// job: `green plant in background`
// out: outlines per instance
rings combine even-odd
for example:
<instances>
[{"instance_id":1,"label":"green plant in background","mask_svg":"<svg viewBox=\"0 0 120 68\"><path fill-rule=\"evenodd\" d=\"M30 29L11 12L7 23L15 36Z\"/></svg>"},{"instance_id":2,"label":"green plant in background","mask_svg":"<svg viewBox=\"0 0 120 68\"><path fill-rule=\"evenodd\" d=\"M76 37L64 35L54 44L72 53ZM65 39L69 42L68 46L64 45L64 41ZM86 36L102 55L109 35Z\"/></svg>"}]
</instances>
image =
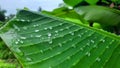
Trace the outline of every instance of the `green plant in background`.
<instances>
[{"instance_id":1,"label":"green plant in background","mask_svg":"<svg viewBox=\"0 0 120 68\"><path fill-rule=\"evenodd\" d=\"M0 21L4 22L5 20L5 14L6 10L2 10L0 6Z\"/></svg>"},{"instance_id":2,"label":"green plant in background","mask_svg":"<svg viewBox=\"0 0 120 68\"><path fill-rule=\"evenodd\" d=\"M105 24L104 23L107 23L106 26L109 25L115 26L114 25L112 22L113 21L117 22L115 25L118 24L120 20L111 19L110 17L106 18L107 17L106 15L110 15L113 18L119 18L119 10L111 9L110 8L95 6L82 6L85 8L82 8L81 3L83 3L83 0L74 0L76 1L70 0L64 0L65 3L71 6L73 6L73 9L68 8L68 6L64 6L56 9L51 12L45 11L40 12L42 13L38 13L27 10L20 10L13 19L12 19L6 24L0 28L0 36L2 39L0 43L2 45L6 44L10 51L14 53L15 56L22 66L24 68L114 68L120 68L120 64L119 66L120 61L119 56L120 58L120 37L112 33L96 28L88 26L86 26L91 22L91 20L94 22L103 23L99 25L101 26ZM107 0L93 0L95 1L88 0L84 0L84 4L86 5L85 2L90 5L96 5L101 2L110 5ZM103 17L105 18L101 20L103 14L103 10L107 14ZM96 9L102 11L100 12L95 12L96 7L98 8ZM83 24L87 22L87 25ZM85 13L85 15L83 14L81 13ZM110 19L109 21L106 19ZM86 11L89 10L90 12Z\"/></svg>"}]
</instances>

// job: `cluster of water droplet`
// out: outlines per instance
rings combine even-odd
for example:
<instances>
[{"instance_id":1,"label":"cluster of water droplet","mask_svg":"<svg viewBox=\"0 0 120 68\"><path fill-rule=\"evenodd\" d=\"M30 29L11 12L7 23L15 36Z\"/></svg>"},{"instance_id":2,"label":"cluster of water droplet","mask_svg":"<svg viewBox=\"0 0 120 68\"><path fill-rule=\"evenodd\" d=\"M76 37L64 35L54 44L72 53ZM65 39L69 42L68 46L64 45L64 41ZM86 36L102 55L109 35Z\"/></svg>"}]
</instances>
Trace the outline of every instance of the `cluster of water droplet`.
<instances>
[{"instance_id":1,"label":"cluster of water droplet","mask_svg":"<svg viewBox=\"0 0 120 68\"><path fill-rule=\"evenodd\" d=\"M98 57L97 56L96 61L100 62L101 59Z\"/></svg>"},{"instance_id":2,"label":"cluster of water droplet","mask_svg":"<svg viewBox=\"0 0 120 68\"><path fill-rule=\"evenodd\" d=\"M16 19L16 21L26 22L30 22L30 20L20 19Z\"/></svg>"}]
</instances>

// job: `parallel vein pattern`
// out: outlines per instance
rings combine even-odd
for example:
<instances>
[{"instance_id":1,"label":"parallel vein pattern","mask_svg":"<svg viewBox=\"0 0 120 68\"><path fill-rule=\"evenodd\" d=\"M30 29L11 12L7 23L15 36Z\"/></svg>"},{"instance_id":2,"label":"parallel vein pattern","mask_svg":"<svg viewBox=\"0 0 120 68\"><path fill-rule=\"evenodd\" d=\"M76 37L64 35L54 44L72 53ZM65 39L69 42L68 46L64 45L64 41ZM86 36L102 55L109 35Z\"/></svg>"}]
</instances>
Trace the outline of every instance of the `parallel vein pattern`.
<instances>
[{"instance_id":1,"label":"parallel vein pattern","mask_svg":"<svg viewBox=\"0 0 120 68\"><path fill-rule=\"evenodd\" d=\"M110 61L110 58L113 53L113 52L115 49L119 44L119 40L113 38L106 35L104 35L91 29L91 28L76 24L56 18L52 17L49 17L45 15L34 13L29 11L21 10L16 16L13 20L10 21L8 25L6 25L6 29L9 25L9 28L11 29L4 31L4 28L2 32L4 32L0 34L1 37L12 51L13 51L15 55L21 63L25 68L69 68L100 68L105 66L108 61Z\"/></svg>"}]
</instances>

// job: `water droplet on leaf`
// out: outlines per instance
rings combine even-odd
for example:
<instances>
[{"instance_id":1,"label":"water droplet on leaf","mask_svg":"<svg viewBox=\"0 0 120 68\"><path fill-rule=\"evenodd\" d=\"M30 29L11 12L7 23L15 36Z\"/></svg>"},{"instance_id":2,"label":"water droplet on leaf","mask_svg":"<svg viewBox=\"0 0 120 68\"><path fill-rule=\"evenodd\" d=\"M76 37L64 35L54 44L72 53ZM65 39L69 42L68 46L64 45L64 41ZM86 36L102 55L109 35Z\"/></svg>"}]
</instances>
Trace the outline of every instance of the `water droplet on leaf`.
<instances>
[{"instance_id":1,"label":"water droplet on leaf","mask_svg":"<svg viewBox=\"0 0 120 68\"><path fill-rule=\"evenodd\" d=\"M24 21L26 20L22 19L19 21L26 22Z\"/></svg>"},{"instance_id":2,"label":"water droplet on leaf","mask_svg":"<svg viewBox=\"0 0 120 68\"><path fill-rule=\"evenodd\" d=\"M18 41L16 41L15 44L18 44Z\"/></svg>"},{"instance_id":3,"label":"water droplet on leaf","mask_svg":"<svg viewBox=\"0 0 120 68\"><path fill-rule=\"evenodd\" d=\"M52 29L52 27L49 27L49 29Z\"/></svg>"},{"instance_id":4,"label":"water droplet on leaf","mask_svg":"<svg viewBox=\"0 0 120 68\"><path fill-rule=\"evenodd\" d=\"M16 30L20 31L20 28L18 26L14 25L13 26Z\"/></svg>"},{"instance_id":5,"label":"water droplet on leaf","mask_svg":"<svg viewBox=\"0 0 120 68\"><path fill-rule=\"evenodd\" d=\"M71 27L66 27L66 29L69 29Z\"/></svg>"},{"instance_id":6,"label":"water droplet on leaf","mask_svg":"<svg viewBox=\"0 0 120 68\"><path fill-rule=\"evenodd\" d=\"M83 48L80 48L81 51L83 51Z\"/></svg>"},{"instance_id":7,"label":"water droplet on leaf","mask_svg":"<svg viewBox=\"0 0 120 68\"><path fill-rule=\"evenodd\" d=\"M91 55L90 52L86 52L86 55L89 56Z\"/></svg>"},{"instance_id":8,"label":"water droplet on leaf","mask_svg":"<svg viewBox=\"0 0 120 68\"><path fill-rule=\"evenodd\" d=\"M52 47L49 47L50 50L52 50Z\"/></svg>"},{"instance_id":9,"label":"water droplet on leaf","mask_svg":"<svg viewBox=\"0 0 120 68\"><path fill-rule=\"evenodd\" d=\"M23 44L23 41L21 39L20 42L21 43Z\"/></svg>"},{"instance_id":10,"label":"water droplet on leaf","mask_svg":"<svg viewBox=\"0 0 120 68\"><path fill-rule=\"evenodd\" d=\"M32 62L32 59L28 57L25 59L30 62L31 60Z\"/></svg>"},{"instance_id":11,"label":"water droplet on leaf","mask_svg":"<svg viewBox=\"0 0 120 68\"><path fill-rule=\"evenodd\" d=\"M93 40L89 40L93 43L95 43L95 41Z\"/></svg>"},{"instance_id":12,"label":"water droplet on leaf","mask_svg":"<svg viewBox=\"0 0 120 68\"><path fill-rule=\"evenodd\" d=\"M75 48L77 47L73 44L72 47Z\"/></svg>"},{"instance_id":13,"label":"water droplet on leaf","mask_svg":"<svg viewBox=\"0 0 120 68\"><path fill-rule=\"evenodd\" d=\"M106 46L106 48L109 48L109 46Z\"/></svg>"},{"instance_id":14,"label":"water droplet on leaf","mask_svg":"<svg viewBox=\"0 0 120 68\"><path fill-rule=\"evenodd\" d=\"M58 31L55 31L55 33L58 33Z\"/></svg>"},{"instance_id":15,"label":"water droplet on leaf","mask_svg":"<svg viewBox=\"0 0 120 68\"><path fill-rule=\"evenodd\" d=\"M81 38L81 35L80 34L77 36Z\"/></svg>"},{"instance_id":16,"label":"water droplet on leaf","mask_svg":"<svg viewBox=\"0 0 120 68\"><path fill-rule=\"evenodd\" d=\"M35 32L39 32L39 30L35 30Z\"/></svg>"},{"instance_id":17,"label":"water droplet on leaf","mask_svg":"<svg viewBox=\"0 0 120 68\"><path fill-rule=\"evenodd\" d=\"M22 39L26 39L26 37L19 37Z\"/></svg>"},{"instance_id":18,"label":"water droplet on leaf","mask_svg":"<svg viewBox=\"0 0 120 68\"><path fill-rule=\"evenodd\" d=\"M47 30L49 28L44 28L44 30Z\"/></svg>"},{"instance_id":19,"label":"water droplet on leaf","mask_svg":"<svg viewBox=\"0 0 120 68\"><path fill-rule=\"evenodd\" d=\"M53 43L51 39L49 42L49 44L52 44Z\"/></svg>"},{"instance_id":20,"label":"water droplet on leaf","mask_svg":"<svg viewBox=\"0 0 120 68\"><path fill-rule=\"evenodd\" d=\"M74 32L72 32L71 35L74 35Z\"/></svg>"},{"instance_id":21,"label":"water droplet on leaf","mask_svg":"<svg viewBox=\"0 0 120 68\"><path fill-rule=\"evenodd\" d=\"M64 24L62 23L58 24L61 26Z\"/></svg>"},{"instance_id":22,"label":"water droplet on leaf","mask_svg":"<svg viewBox=\"0 0 120 68\"><path fill-rule=\"evenodd\" d=\"M67 58L69 61L70 57L70 56L68 56Z\"/></svg>"},{"instance_id":23,"label":"water droplet on leaf","mask_svg":"<svg viewBox=\"0 0 120 68\"><path fill-rule=\"evenodd\" d=\"M23 52L18 48L16 48L15 51L16 52L21 56L23 56Z\"/></svg>"},{"instance_id":24,"label":"water droplet on leaf","mask_svg":"<svg viewBox=\"0 0 120 68\"><path fill-rule=\"evenodd\" d=\"M27 30L27 27L23 27L24 30Z\"/></svg>"},{"instance_id":25,"label":"water droplet on leaf","mask_svg":"<svg viewBox=\"0 0 120 68\"><path fill-rule=\"evenodd\" d=\"M50 33L48 33L48 37L51 37L53 35Z\"/></svg>"},{"instance_id":26,"label":"water droplet on leaf","mask_svg":"<svg viewBox=\"0 0 120 68\"><path fill-rule=\"evenodd\" d=\"M43 50L40 50L41 53L43 53Z\"/></svg>"},{"instance_id":27,"label":"water droplet on leaf","mask_svg":"<svg viewBox=\"0 0 120 68\"><path fill-rule=\"evenodd\" d=\"M104 39L100 39L102 40L100 41L104 43L106 41Z\"/></svg>"},{"instance_id":28,"label":"water droplet on leaf","mask_svg":"<svg viewBox=\"0 0 120 68\"><path fill-rule=\"evenodd\" d=\"M60 31L63 31L65 29L60 29Z\"/></svg>"},{"instance_id":29,"label":"water droplet on leaf","mask_svg":"<svg viewBox=\"0 0 120 68\"><path fill-rule=\"evenodd\" d=\"M62 44L60 43L57 44L61 47L62 47Z\"/></svg>"},{"instance_id":30,"label":"water droplet on leaf","mask_svg":"<svg viewBox=\"0 0 120 68\"><path fill-rule=\"evenodd\" d=\"M85 44L88 46L90 46L90 43Z\"/></svg>"},{"instance_id":31,"label":"water droplet on leaf","mask_svg":"<svg viewBox=\"0 0 120 68\"><path fill-rule=\"evenodd\" d=\"M100 62L98 61L102 60L98 57L96 59L96 61Z\"/></svg>"},{"instance_id":32,"label":"water droplet on leaf","mask_svg":"<svg viewBox=\"0 0 120 68\"><path fill-rule=\"evenodd\" d=\"M36 35L37 36L34 36L38 38L42 36L40 35Z\"/></svg>"}]
</instances>

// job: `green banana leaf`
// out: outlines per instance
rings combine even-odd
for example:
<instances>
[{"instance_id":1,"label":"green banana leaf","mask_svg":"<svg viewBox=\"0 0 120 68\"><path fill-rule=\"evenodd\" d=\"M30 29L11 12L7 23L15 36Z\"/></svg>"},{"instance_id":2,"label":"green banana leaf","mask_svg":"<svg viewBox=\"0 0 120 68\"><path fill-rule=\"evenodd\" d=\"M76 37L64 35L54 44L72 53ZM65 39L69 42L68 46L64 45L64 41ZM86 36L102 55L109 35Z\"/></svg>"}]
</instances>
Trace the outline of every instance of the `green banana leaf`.
<instances>
[{"instance_id":1,"label":"green banana leaf","mask_svg":"<svg viewBox=\"0 0 120 68\"><path fill-rule=\"evenodd\" d=\"M91 5L96 5L96 3L100 0L84 0Z\"/></svg>"},{"instance_id":2,"label":"green banana leaf","mask_svg":"<svg viewBox=\"0 0 120 68\"><path fill-rule=\"evenodd\" d=\"M23 67L24 68L103 68L101 67L106 68L106 67L113 68L120 68L120 65L117 63L120 63L119 59L117 62L117 58L118 60L120 55L120 40L119 42L120 37L117 36L113 34L106 32L102 30L95 29L81 24L76 24L72 22L61 19L43 14L40 14L33 12L25 10L20 10L15 17L0 29L0 36L2 39L7 45L11 51L12 51ZM116 64L116 66L113 65ZM108 65L111 64L110 66Z\"/></svg>"},{"instance_id":3,"label":"green banana leaf","mask_svg":"<svg viewBox=\"0 0 120 68\"><path fill-rule=\"evenodd\" d=\"M90 22L97 22L101 24L103 26L118 26L118 25L120 22L120 11L115 9L101 6L79 6L81 7L77 7L76 6L75 11L79 14L86 20Z\"/></svg>"},{"instance_id":4,"label":"green banana leaf","mask_svg":"<svg viewBox=\"0 0 120 68\"><path fill-rule=\"evenodd\" d=\"M75 6L84 0L63 0L65 4L66 2L66 4L71 6Z\"/></svg>"},{"instance_id":5,"label":"green banana leaf","mask_svg":"<svg viewBox=\"0 0 120 68\"><path fill-rule=\"evenodd\" d=\"M56 9L54 9L53 11L46 11L44 10L44 11L42 11L43 14L49 14L50 15L56 16L64 19L69 21L72 21L72 22L78 23L78 24L82 24L82 22L85 22L78 13L76 13L76 11L74 11L73 9L72 10L65 7L56 8ZM82 21L82 22L81 21Z\"/></svg>"},{"instance_id":6,"label":"green banana leaf","mask_svg":"<svg viewBox=\"0 0 120 68\"><path fill-rule=\"evenodd\" d=\"M74 6L78 5L84 1L85 2L91 5L96 5L96 3L100 0L63 0L64 2L65 3L70 6L74 7Z\"/></svg>"}]
</instances>

